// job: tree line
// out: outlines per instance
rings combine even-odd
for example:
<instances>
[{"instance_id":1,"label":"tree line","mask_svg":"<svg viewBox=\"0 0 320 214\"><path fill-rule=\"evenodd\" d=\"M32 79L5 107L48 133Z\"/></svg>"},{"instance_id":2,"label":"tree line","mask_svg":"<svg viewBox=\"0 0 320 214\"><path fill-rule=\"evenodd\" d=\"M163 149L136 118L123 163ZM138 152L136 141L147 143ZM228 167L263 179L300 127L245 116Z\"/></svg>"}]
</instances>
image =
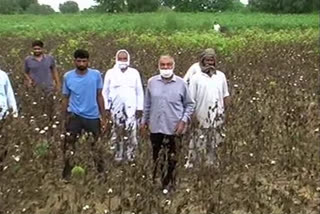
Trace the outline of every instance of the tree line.
<instances>
[{"instance_id":1,"label":"tree line","mask_svg":"<svg viewBox=\"0 0 320 214\"><path fill-rule=\"evenodd\" d=\"M54 9L49 5L41 4L39 4L37 0L0 0L0 14L35 14L44 15L51 14L55 13ZM61 13L75 13L79 12L79 8L77 3L73 1L68 1L64 3L59 5L59 9Z\"/></svg>"},{"instance_id":2,"label":"tree line","mask_svg":"<svg viewBox=\"0 0 320 214\"><path fill-rule=\"evenodd\" d=\"M118 13L125 12L133 13L152 12L162 10L166 11L189 12L207 12L230 11L253 11L277 13L307 13L319 10L320 8L320 0L249 0L247 7L241 3L240 0L95 0L97 5L83 11L84 12ZM0 14L17 14L21 13L40 14L51 14L55 12L49 5L40 5L37 0L0 0ZM61 13L75 13L79 12L78 4L74 1L71 0L59 5L59 9Z\"/></svg>"}]
</instances>

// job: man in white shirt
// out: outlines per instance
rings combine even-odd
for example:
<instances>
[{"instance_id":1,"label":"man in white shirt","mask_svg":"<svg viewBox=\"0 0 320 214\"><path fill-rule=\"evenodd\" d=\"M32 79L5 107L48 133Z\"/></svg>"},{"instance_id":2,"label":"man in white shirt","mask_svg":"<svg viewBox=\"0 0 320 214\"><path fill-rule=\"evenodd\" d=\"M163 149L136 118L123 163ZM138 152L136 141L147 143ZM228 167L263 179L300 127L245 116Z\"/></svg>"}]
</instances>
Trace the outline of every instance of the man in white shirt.
<instances>
[{"instance_id":1,"label":"man in white shirt","mask_svg":"<svg viewBox=\"0 0 320 214\"><path fill-rule=\"evenodd\" d=\"M194 64L188 71L184 79L189 82L189 87L192 99L195 101L195 118L198 123L196 129L196 134L193 135L189 146L189 158L186 167L192 167L195 160L199 158L199 153L204 153L207 164L213 164L215 157L215 147L222 142L223 138L222 128L224 112L226 100L229 95L228 88L225 76L221 71L216 70L216 55L214 49L208 49L201 55L200 62Z\"/></svg>"},{"instance_id":2,"label":"man in white shirt","mask_svg":"<svg viewBox=\"0 0 320 214\"><path fill-rule=\"evenodd\" d=\"M223 114L228 105L230 101L230 95L228 90L228 86L226 77L224 73L220 71L215 69L215 74L212 78L214 79L219 91L219 114ZM204 51L200 56L200 62L194 63L188 70L184 76L184 80L189 84L191 79L195 74L203 72L200 63L204 58L210 59L207 61L210 65L216 68L216 55L214 49L209 48Z\"/></svg>"},{"instance_id":3,"label":"man in white shirt","mask_svg":"<svg viewBox=\"0 0 320 214\"><path fill-rule=\"evenodd\" d=\"M16 117L18 113L17 106L13 90L9 79L7 74L4 71L0 70L0 120L4 118L8 115L10 109L12 110L13 116L15 116Z\"/></svg>"},{"instance_id":4,"label":"man in white shirt","mask_svg":"<svg viewBox=\"0 0 320 214\"><path fill-rule=\"evenodd\" d=\"M134 161L135 149L137 145L136 130L137 125L136 121L142 117L144 100L143 88L139 72L135 69L130 67L130 56L127 50L119 50L116 55L116 65L106 73L104 81L103 94L107 113L111 116L114 123L111 143L116 145L116 153L115 160L120 161L124 159L130 161Z\"/></svg>"}]
</instances>

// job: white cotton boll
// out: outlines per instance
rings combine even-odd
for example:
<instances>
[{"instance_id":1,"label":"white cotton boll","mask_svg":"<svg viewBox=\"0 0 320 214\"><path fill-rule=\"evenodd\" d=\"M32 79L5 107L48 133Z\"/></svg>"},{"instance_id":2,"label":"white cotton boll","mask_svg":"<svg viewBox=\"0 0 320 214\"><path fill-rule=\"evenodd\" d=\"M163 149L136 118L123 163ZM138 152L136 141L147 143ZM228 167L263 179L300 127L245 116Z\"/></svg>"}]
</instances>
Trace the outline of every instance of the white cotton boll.
<instances>
[{"instance_id":1,"label":"white cotton boll","mask_svg":"<svg viewBox=\"0 0 320 214\"><path fill-rule=\"evenodd\" d=\"M33 102L33 105L37 105L37 102Z\"/></svg>"},{"instance_id":2,"label":"white cotton boll","mask_svg":"<svg viewBox=\"0 0 320 214\"><path fill-rule=\"evenodd\" d=\"M170 200L166 200L165 203L168 207L169 206L171 205L171 201Z\"/></svg>"},{"instance_id":3,"label":"white cotton boll","mask_svg":"<svg viewBox=\"0 0 320 214\"><path fill-rule=\"evenodd\" d=\"M198 138L203 139L204 137L204 135L202 135Z\"/></svg>"},{"instance_id":4,"label":"white cotton boll","mask_svg":"<svg viewBox=\"0 0 320 214\"><path fill-rule=\"evenodd\" d=\"M58 125L61 123L58 121L56 121L55 124Z\"/></svg>"},{"instance_id":5,"label":"white cotton boll","mask_svg":"<svg viewBox=\"0 0 320 214\"><path fill-rule=\"evenodd\" d=\"M65 137L64 133L63 135L62 133L60 136L61 139L64 139Z\"/></svg>"},{"instance_id":6,"label":"white cotton boll","mask_svg":"<svg viewBox=\"0 0 320 214\"><path fill-rule=\"evenodd\" d=\"M128 140L128 136L127 138L125 135L124 140Z\"/></svg>"},{"instance_id":7,"label":"white cotton boll","mask_svg":"<svg viewBox=\"0 0 320 214\"><path fill-rule=\"evenodd\" d=\"M167 189L163 189L163 194L168 194L168 190Z\"/></svg>"},{"instance_id":8,"label":"white cotton boll","mask_svg":"<svg viewBox=\"0 0 320 214\"><path fill-rule=\"evenodd\" d=\"M12 155L12 158L17 162L21 161L20 160L20 156L16 156Z\"/></svg>"},{"instance_id":9,"label":"white cotton boll","mask_svg":"<svg viewBox=\"0 0 320 214\"><path fill-rule=\"evenodd\" d=\"M112 188L109 188L107 193L109 194L113 193L113 192Z\"/></svg>"},{"instance_id":10,"label":"white cotton boll","mask_svg":"<svg viewBox=\"0 0 320 214\"><path fill-rule=\"evenodd\" d=\"M45 127L44 130L47 131L49 130L49 127Z\"/></svg>"},{"instance_id":11,"label":"white cotton boll","mask_svg":"<svg viewBox=\"0 0 320 214\"><path fill-rule=\"evenodd\" d=\"M273 165L277 162L273 160L271 162L272 166Z\"/></svg>"},{"instance_id":12,"label":"white cotton boll","mask_svg":"<svg viewBox=\"0 0 320 214\"><path fill-rule=\"evenodd\" d=\"M253 157L253 153L250 153L249 156L252 157Z\"/></svg>"},{"instance_id":13,"label":"white cotton boll","mask_svg":"<svg viewBox=\"0 0 320 214\"><path fill-rule=\"evenodd\" d=\"M186 190L187 193L190 193L191 191L188 187Z\"/></svg>"},{"instance_id":14,"label":"white cotton boll","mask_svg":"<svg viewBox=\"0 0 320 214\"><path fill-rule=\"evenodd\" d=\"M45 130L42 130L38 133L43 134L47 133L46 132Z\"/></svg>"},{"instance_id":15,"label":"white cotton boll","mask_svg":"<svg viewBox=\"0 0 320 214\"><path fill-rule=\"evenodd\" d=\"M34 116L29 117L32 119L34 119Z\"/></svg>"},{"instance_id":16,"label":"white cotton boll","mask_svg":"<svg viewBox=\"0 0 320 214\"><path fill-rule=\"evenodd\" d=\"M40 128L35 128L35 131L38 132L40 131Z\"/></svg>"},{"instance_id":17,"label":"white cotton boll","mask_svg":"<svg viewBox=\"0 0 320 214\"><path fill-rule=\"evenodd\" d=\"M58 128L57 127L57 125L53 124L52 127L54 129Z\"/></svg>"},{"instance_id":18,"label":"white cotton boll","mask_svg":"<svg viewBox=\"0 0 320 214\"><path fill-rule=\"evenodd\" d=\"M5 166L3 169L4 172L8 167L9 166Z\"/></svg>"}]
</instances>

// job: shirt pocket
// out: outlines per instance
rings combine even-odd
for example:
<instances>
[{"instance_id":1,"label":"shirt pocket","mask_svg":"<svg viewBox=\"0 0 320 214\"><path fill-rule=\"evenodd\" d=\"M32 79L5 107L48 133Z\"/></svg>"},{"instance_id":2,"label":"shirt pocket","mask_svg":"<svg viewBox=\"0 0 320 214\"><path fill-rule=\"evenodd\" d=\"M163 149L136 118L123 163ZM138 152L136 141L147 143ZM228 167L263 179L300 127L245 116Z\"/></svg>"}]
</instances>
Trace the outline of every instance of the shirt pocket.
<instances>
[{"instance_id":1,"label":"shirt pocket","mask_svg":"<svg viewBox=\"0 0 320 214\"><path fill-rule=\"evenodd\" d=\"M180 104L182 101L182 96L179 92L175 91L171 91L169 92L168 93L167 98L168 102L170 102L172 104L176 105L180 105Z\"/></svg>"}]
</instances>

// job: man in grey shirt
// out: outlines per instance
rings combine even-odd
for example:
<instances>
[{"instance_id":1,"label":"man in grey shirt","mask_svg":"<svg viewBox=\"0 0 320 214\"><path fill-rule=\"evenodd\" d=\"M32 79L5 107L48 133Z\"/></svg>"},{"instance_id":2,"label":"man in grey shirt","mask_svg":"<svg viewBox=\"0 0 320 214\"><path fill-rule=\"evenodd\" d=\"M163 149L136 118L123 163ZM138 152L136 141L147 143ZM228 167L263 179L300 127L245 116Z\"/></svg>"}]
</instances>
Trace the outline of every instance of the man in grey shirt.
<instances>
[{"instance_id":1,"label":"man in grey shirt","mask_svg":"<svg viewBox=\"0 0 320 214\"><path fill-rule=\"evenodd\" d=\"M32 43L33 55L26 58L24 63L25 67L25 73L26 83L29 88L36 86L42 89L46 92L50 92L55 89L60 91L60 82L56 67L55 61L53 57L49 55L44 54L43 48L44 46L43 41L37 40Z\"/></svg>"},{"instance_id":2,"label":"man in grey shirt","mask_svg":"<svg viewBox=\"0 0 320 214\"><path fill-rule=\"evenodd\" d=\"M142 121L142 128L145 129L149 127L151 133L150 137L152 145L153 155L153 160L155 164L153 175L153 179L155 179L158 165L158 159L161 148L168 150L167 158L167 171L163 172L162 183L165 193L174 183L174 171L176 164L176 151L175 136L181 136L186 126L186 124L190 118L194 108L194 102L191 98L189 90L185 81L173 73L175 64L174 59L170 56L161 56L159 62L159 68L160 74L150 78L148 81L145 98L144 113Z\"/></svg>"}]
</instances>

